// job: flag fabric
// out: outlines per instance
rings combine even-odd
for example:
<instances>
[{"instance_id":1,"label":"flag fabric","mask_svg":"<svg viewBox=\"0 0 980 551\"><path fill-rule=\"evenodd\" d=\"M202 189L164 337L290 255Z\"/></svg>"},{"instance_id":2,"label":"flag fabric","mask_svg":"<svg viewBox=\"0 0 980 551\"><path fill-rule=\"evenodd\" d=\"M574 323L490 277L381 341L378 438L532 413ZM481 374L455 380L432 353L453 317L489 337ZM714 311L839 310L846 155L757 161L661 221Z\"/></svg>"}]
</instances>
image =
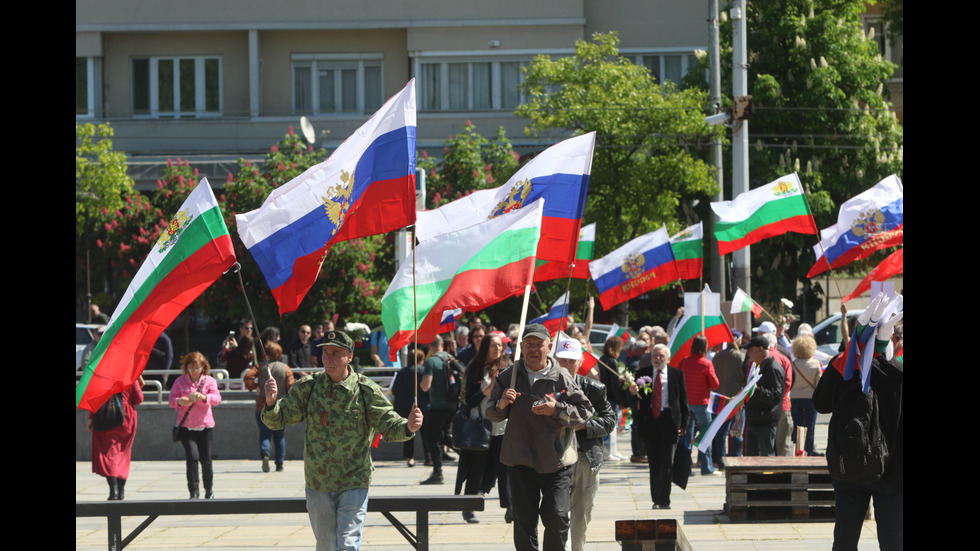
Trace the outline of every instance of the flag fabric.
<instances>
[{"instance_id":1,"label":"flag fabric","mask_svg":"<svg viewBox=\"0 0 980 551\"><path fill-rule=\"evenodd\" d=\"M443 313L443 317L438 330L438 334L453 332L456 330L456 322L462 315L462 309L457 308L452 310L447 310Z\"/></svg>"},{"instance_id":2,"label":"flag fabric","mask_svg":"<svg viewBox=\"0 0 980 551\"><path fill-rule=\"evenodd\" d=\"M716 392L710 391L708 409L713 416L717 416L732 399Z\"/></svg>"},{"instance_id":3,"label":"flag fabric","mask_svg":"<svg viewBox=\"0 0 980 551\"><path fill-rule=\"evenodd\" d=\"M718 431L725 422L736 414L739 409L752 394L758 381L761 377L759 370L755 369L752 373L746 385L736 396L731 399L713 419L706 430L702 430L695 440L691 444L698 448L702 453L706 453L714 438Z\"/></svg>"},{"instance_id":4,"label":"flag fabric","mask_svg":"<svg viewBox=\"0 0 980 551\"><path fill-rule=\"evenodd\" d=\"M539 198L545 198L545 204L537 259L562 262L567 265L574 261L591 169L595 133L591 132L561 142L545 150L522 167L502 186L495 189L481 190L431 211L418 212L417 237L422 242L442 234L466 228L479 221L489 219L533 203Z\"/></svg>"},{"instance_id":5,"label":"flag fabric","mask_svg":"<svg viewBox=\"0 0 980 551\"><path fill-rule=\"evenodd\" d=\"M610 327L607 335L607 339L614 336L619 338L625 343L629 338L627 331L623 328L614 323Z\"/></svg>"},{"instance_id":6,"label":"flag fabric","mask_svg":"<svg viewBox=\"0 0 980 551\"><path fill-rule=\"evenodd\" d=\"M586 350L583 350L583 362L579 369L577 370L577 374L583 376L587 376L591 371L598 363L599 359L590 352Z\"/></svg>"},{"instance_id":7,"label":"flag fabric","mask_svg":"<svg viewBox=\"0 0 980 551\"><path fill-rule=\"evenodd\" d=\"M718 242L719 252L721 256L768 238L791 232L816 235L818 231L807 200L797 174L793 173L780 178L770 183L741 194L732 201L711 203L711 207L719 219L715 227L715 235Z\"/></svg>"},{"instance_id":8,"label":"flag fabric","mask_svg":"<svg viewBox=\"0 0 980 551\"><path fill-rule=\"evenodd\" d=\"M751 312L754 317L759 317L764 309L743 291L738 287L731 301L730 314L735 314L743 312Z\"/></svg>"},{"instance_id":9,"label":"flag fabric","mask_svg":"<svg viewBox=\"0 0 980 551\"><path fill-rule=\"evenodd\" d=\"M634 239L602 258L591 262L589 269L599 291L599 298L604 310L610 310L613 306L678 279L676 266L666 227L660 229Z\"/></svg>"},{"instance_id":10,"label":"flag fabric","mask_svg":"<svg viewBox=\"0 0 980 551\"><path fill-rule=\"evenodd\" d=\"M139 377L159 336L173 320L236 261L231 238L213 193L205 177L190 194L155 244L119 302L101 339L93 351L76 388L76 407L94 412L112 395L130 387Z\"/></svg>"},{"instance_id":11,"label":"flag fabric","mask_svg":"<svg viewBox=\"0 0 980 551\"><path fill-rule=\"evenodd\" d=\"M566 292L558 298L544 315L530 320L527 324L542 324L548 331L553 336L567 328L567 323L568 309L567 302L570 294Z\"/></svg>"},{"instance_id":12,"label":"flag fabric","mask_svg":"<svg viewBox=\"0 0 980 551\"><path fill-rule=\"evenodd\" d=\"M813 248L818 260L807 274L808 278L826 271L866 257L875 251L904 243L903 223L904 219L903 194L903 186L896 175L891 175L878 183L872 188L845 202L840 208L837 224L821 231L821 241Z\"/></svg>"},{"instance_id":13,"label":"flag fabric","mask_svg":"<svg viewBox=\"0 0 980 551\"><path fill-rule=\"evenodd\" d=\"M703 271L703 229L702 222L688 227L670 238L671 245L676 262L679 279L701 279Z\"/></svg>"},{"instance_id":14,"label":"flag fabric","mask_svg":"<svg viewBox=\"0 0 980 551\"><path fill-rule=\"evenodd\" d=\"M336 243L399 229L415 222L416 103L413 80L332 153L330 157L272 192L260 208L236 217L239 236L254 258L269 286L282 314L296 310L316 279L327 250Z\"/></svg>"},{"instance_id":15,"label":"flag fabric","mask_svg":"<svg viewBox=\"0 0 980 551\"><path fill-rule=\"evenodd\" d=\"M671 353L670 366L677 367L682 360L690 355L692 341L699 334L703 334L707 339L709 348L718 344L732 342L734 338L722 315L720 306L721 298L719 293L712 293L706 284L701 292L689 293L684 294L685 313L674 329L668 344Z\"/></svg>"},{"instance_id":16,"label":"flag fabric","mask_svg":"<svg viewBox=\"0 0 980 551\"><path fill-rule=\"evenodd\" d=\"M895 275L903 273L904 259L904 247L897 250L886 258L865 277L852 292L842 299L844 303L852 299L860 296L870 289L872 281L884 281Z\"/></svg>"},{"instance_id":17,"label":"flag fabric","mask_svg":"<svg viewBox=\"0 0 980 551\"><path fill-rule=\"evenodd\" d=\"M581 228L573 266L570 270L567 263L553 261L537 260L534 281L539 282L548 281L556 279L566 279L570 277L577 279L590 279L588 266L593 257L594 249L596 222Z\"/></svg>"},{"instance_id":18,"label":"flag fabric","mask_svg":"<svg viewBox=\"0 0 980 551\"><path fill-rule=\"evenodd\" d=\"M535 252L538 247L544 200L540 199L532 205L485 221L465 229L441 235L421 243L400 267L382 300L382 319L392 355L403 346L413 341L417 332L419 342L429 343L436 335L444 311L457 308L469 311L476 311L513 295L516 290L530 284L534 268ZM415 273L415 285L413 290L413 265ZM416 303L419 322L416 326Z\"/></svg>"}]
</instances>

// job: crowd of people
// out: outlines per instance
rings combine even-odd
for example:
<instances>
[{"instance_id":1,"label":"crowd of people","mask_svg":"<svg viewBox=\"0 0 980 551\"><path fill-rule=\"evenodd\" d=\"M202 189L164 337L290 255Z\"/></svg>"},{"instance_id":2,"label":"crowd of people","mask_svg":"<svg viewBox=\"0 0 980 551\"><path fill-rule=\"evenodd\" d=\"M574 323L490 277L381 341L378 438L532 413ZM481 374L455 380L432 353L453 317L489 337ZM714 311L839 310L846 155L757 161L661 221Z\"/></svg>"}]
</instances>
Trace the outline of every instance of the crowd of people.
<instances>
[{"instance_id":1,"label":"crowd of people","mask_svg":"<svg viewBox=\"0 0 980 551\"><path fill-rule=\"evenodd\" d=\"M354 369L354 341L331 323L301 326L295 338L283 349L277 328L268 328L255 340L251 321L245 320L223 342L217 358L256 392L256 417L262 471L284 470L286 425L306 421L304 458L308 509L319 549L358 548L372 469L369 447L376 432L391 442L404 441L403 456L408 467L416 465L415 439L421 442L425 464L433 469L422 485L445 484L444 462L457 460L455 494L486 495L496 488L517 549L583 550L603 462L625 460L617 432L631 432L631 462L648 464L652 509L671 509L671 489L677 474L714 476L724 469L726 456L822 455L813 439L817 411L833 412L842 383L837 369L832 369L833 389L824 384L828 365L841 359L820 358L810 326L800 324L791 342L784 326L765 321L746 335L733 330L734 340L709 348L706 337L695 337L688 357L671 359L669 332L684 313L679 310L667 329L643 326L632 340L611 336L599 351L591 348L591 300L584 329L570 318L564 333L553 334L541 324L529 324L519 335L516 323L502 331L472 315L468 324L419 347L403 349L401 363L388 360L387 338L371 336L371 361L398 369L390 388L394 406L377 384ZM168 399L177 414L174 437L185 450L187 483L190 498L214 496L212 457L213 408L222 401L207 358L195 351L185 357ZM142 401L141 381L118 396L124 422L108 428L93 428L93 471L108 478L111 499L123 499L136 420L134 406ZM844 513L852 514L871 498L890 505L885 515L891 530L902 514L901 460L882 480L870 484L834 482ZM870 383L890 399L883 409L889 418L892 457L901 457L901 364L880 357ZM712 394L734 397L752 379L756 387L737 414L726 421L693 463L676 463L679 448L690 460L692 440L712 424ZM856 541L853 525L841 522L840 540ZM588 373L580 373L587 352L600 360ZM465 522L479 523L475 512L464 511ZM901 350L902 326L898 324L894 346ZM312 367L324 368L311 376L302 371ZM545 526L540 545L538 520ZM859 325L878 321L861 317ZM848 334L845 310L843 334Z\"/></svg>"}]
</instances>

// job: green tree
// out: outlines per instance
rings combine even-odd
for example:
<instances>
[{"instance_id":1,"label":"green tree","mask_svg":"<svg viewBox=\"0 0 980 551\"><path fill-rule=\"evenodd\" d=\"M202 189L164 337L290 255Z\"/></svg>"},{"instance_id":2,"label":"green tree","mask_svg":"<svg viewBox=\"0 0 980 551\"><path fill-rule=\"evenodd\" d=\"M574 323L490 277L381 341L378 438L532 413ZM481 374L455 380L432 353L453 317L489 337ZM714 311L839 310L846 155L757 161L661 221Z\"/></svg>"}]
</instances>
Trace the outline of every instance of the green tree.
<instances>
[{"instance_id":1,"label":"green tree","mask_svg":"<svg viewBox=\"0 0 980 551\"><path fill-rule=\"evenodd\" d=\"M749 154L751 188L764 184L795 170L808 190L812 208L820 229L835 224L839 205L892 173L903 174L903 131L887 99L887 81L896 66L880 56L876 43L865 36L859 19L866 6L859 0L843 0L817 3L813 0L755 0L747 3L749 75L749 92L753 97L754 112L748 134L754 145ZM797 281L807 282L805 274L815 260L812 250L815 238L792 234L753 245L753 297L772 304L782 297L794 297ZM721 30L722 60L731 59L731 21L723 21ZM723 89L731 90L731 66L723 64ZM807 300L813 307L819 302L815 294L809 294ZM819 283L811 290L822 292Z\"/></svg>"},{"instance_id":2,"label":"green tree","mask_svg":"<svg viewBox=\"0 0 980 551\"><path fill-rule=\"evenodd\" d=\"M432 158L423 150L418 157L417 166L426 171L427 207L433 209L478 190L499 187L514 173L518 165L519 155L514 151L503 127L498 128L493 139L488 139L476 132L476 128L470 121L466 121L463 131L454 136L450 136L444 144L444 155L442 159Z\"/></svg>"},{"instance_id":3,"label":"green tree","mask_svg":"<svg viewBox=\"0 0 980 551\"><path fill-rule=\"evenodd\" d=\"M707 215L707 199L717 191L713 170L704 160L709 143L720 131L704 122L705 92L697 89L681 89L672 82L657 83L648 70L619 55L617 33L596 33L591 41L577 40L573 56L555 59L540 55L527 67L522 90L528 100L517 108L516 114L529 120L526 134L554 140L556 136L596 131L596 143L583 225L594 221L598 223L596 258L608 253L634 237L653 231L666 224L670 232L676 231Z\"/></svg>"},{"instance_id":4,"label":"green tree","mask_svg":"<svg viewBox=\"0 0 980 551\"><path fill-rule=\"evenodd\" d=\"M114 151L111 138L114 133L111 126L107 123L96 126L90 123L82 124L76 123L76 234L82 233L85 219L96 225L105 220L109 213L122 207L126 196L133 191L133 182L126 172L127 168L126 157L123 152Z\"/></svg>"}]
</instances>

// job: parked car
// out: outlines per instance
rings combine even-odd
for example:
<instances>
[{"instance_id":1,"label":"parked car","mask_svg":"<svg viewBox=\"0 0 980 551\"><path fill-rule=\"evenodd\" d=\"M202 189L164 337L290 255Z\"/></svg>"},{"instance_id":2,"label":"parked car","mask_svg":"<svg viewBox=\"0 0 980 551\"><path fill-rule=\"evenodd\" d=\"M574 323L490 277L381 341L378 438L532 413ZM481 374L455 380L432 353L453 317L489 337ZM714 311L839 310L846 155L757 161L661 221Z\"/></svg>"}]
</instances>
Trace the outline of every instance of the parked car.
<instances>
[{"instance_id":1,"label":"parked car","mask_svg":"<svg viewBox=\"0 0 980 551\"><path fill-rule=\"evenodd\" d=\"M608 338L609 330L614 326L610 324L593 324L589 340L593 347L593 349L600 353L605 342ZM636 332L629 328L625 328L627 333L632 338L636 338ZM576 323L575 325L584 332L585 323Z\"/></svg>"},{"instance_id":2,"label":"parked car","mask_svg":"<svg viewBox=\"0 0 980 551\"><path fill-rule=\"evenodd\" d=\"M95 324L86 324L76 323L76 361L75 359L76 370L80 370L84 368L84 366L80 366L82 356L84 350L89 343L94 340L93 333L99 325Z\"/></svg>"},{"instance_id":3,"label":"parked car","mask_svg":"<svg viewBox=\"0 0 980 551\"><path fill-rule=\"evenodd\" d=\"M818 346L818 351L822 352L832 357L838 353L839 346L842 341L841 322L841 314L838 312L826 318L813 327L815 340ZM858 310L849 310L847 314L849 322L848 325L852 332L857 318L863 313L865 309Z\"/></svg>"}]
</instances>

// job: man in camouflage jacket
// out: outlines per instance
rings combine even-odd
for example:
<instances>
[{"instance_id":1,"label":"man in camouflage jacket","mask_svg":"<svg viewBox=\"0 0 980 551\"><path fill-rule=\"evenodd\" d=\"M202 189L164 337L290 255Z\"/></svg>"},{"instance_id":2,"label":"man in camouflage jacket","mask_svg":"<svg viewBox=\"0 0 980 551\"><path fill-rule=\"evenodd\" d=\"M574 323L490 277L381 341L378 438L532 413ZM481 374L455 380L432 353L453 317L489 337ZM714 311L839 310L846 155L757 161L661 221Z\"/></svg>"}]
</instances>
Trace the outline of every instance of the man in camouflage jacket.
<instances>
[{"instance_id":1,"label":"man in camouflage jacket","mask_svg":"<svg viewBox=\"0 0 980 551\"><path fill-rule=\"evenodd\" d=\"M358 549L367 506L368 489L374 469L369 449L375 433L380 433L386 441L402 441L410 439L421 426L424 417L416 407L406 419L395 413L380 387L368 378L354 372L348 365L353 358L354 342L343 331L329 331L321 344L324 372L304 377L295 383L285 398L276 403L277 389L275 380L270 378L265 387L267 405L261 419L271 429L276 430L303 420L306 426L304 457L307 506L317 544L317 550Z\"/></svg>"}]
</instances>

